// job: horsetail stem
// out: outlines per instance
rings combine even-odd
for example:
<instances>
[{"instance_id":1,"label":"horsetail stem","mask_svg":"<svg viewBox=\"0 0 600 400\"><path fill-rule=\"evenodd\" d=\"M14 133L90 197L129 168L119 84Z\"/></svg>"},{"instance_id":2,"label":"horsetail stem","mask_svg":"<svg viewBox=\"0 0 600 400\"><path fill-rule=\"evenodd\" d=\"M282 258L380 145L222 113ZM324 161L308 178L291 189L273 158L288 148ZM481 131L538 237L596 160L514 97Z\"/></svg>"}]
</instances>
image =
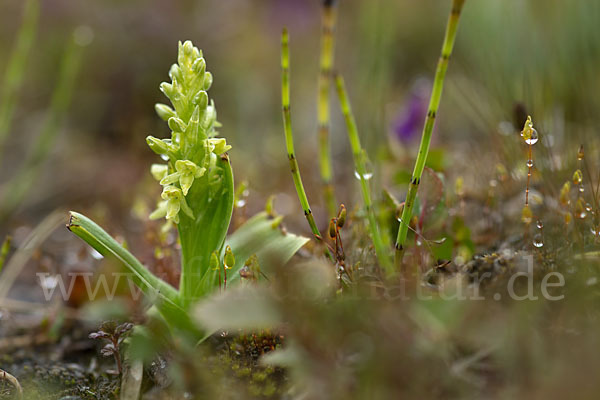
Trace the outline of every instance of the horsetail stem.
<instances>
[{"instance_id":1,"label":"horsetail stem","mask_svg":"<svg viewBox=\"0 0 600 400\"><path fill-rule=\"evenodd\" d=\"M412 216L412 212L418 188L425 165L428 153L435 121L441 98L445 76L455 40L460 16L465 0L453 0L450 14L448 20L441 52L436 71L427 114L422 134L418 155L416 160L405 203L402 213L396 243L396 264L400 265L402 262L404 246L408 231L408 225Z\"/></svg>"},{"instance_id":2,"label":"horsetail stem","mask_svg":"<svg viewBox=\"0 0 600 400\"><path fill-rule=\"evenodd\" d=\"M366 155L364 150L361 146L354 116L348 98L343 78L339 75L335 75L335 79L338 97L347 127L348 136L352 151L355 167L359 177L364 205L367 213L369 229L378 259L389 275L393 274L393 266L383 243L377 223L372 203L369 185L367 180L366 159Z\"/></svg>"},{"instance_id":3,"label":"horsetail stem","mask_svg":"<svg viewBox=\"0 0 600 400\"><path fill-rule=\"evenodd\" d=\"M332 180L332 164L330 152L330 142L329 138L330 134L330 93L332 70L334 58L336 14L335 1L328 0L324 0L322 11L321 43L320 64L318 86L318 135L320 171L323 188L323 195L329 214L334 216L337 211L337 207Z\"/></svg>"},{"instance_id":4,"label":"horsetail stem","mask_svg":"<svg viewBox=\"0 0 600 400\"><path fill-rule=\"evenodd\" d=\"M307 220L313 234L316 238L321 239L321 234L316 224L304 189L294 149L291 121L290 105L289 68L289 41L287 29L283 29L281 40L281 56L282 78L282 103L284 126L286 146L291 170L298 197Z\"/></svg>"}]
</instances>

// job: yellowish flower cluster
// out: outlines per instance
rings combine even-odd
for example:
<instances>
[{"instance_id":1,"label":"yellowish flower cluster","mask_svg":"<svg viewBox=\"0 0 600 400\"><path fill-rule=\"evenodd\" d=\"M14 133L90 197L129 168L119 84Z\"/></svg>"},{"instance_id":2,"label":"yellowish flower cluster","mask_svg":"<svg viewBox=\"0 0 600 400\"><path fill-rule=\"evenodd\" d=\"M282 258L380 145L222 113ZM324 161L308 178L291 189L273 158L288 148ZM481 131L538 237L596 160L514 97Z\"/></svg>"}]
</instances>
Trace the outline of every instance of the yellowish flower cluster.
<instances>
[{"instance_id":1,"label":"yellowish flower cluster","mask_svg":"<svg viewBox=\"0 0 600 400\"><path fill-rule=\"evenodd\" d=\"M153 177L158 180L163 187L160 201L156 210L150 216L151 220L165 217L169 222L179 223L180 210L190 217L194 219L193 203L191 207L186 200L195 182L209 182L200 179L210 174L216 158L231 149L224 138L216 138L218 124L214 103L209 101L207 91L212 83L212 75L206 71L206 64L201 52L189 40L184 43L179 42L178 63L173 65L169 72L171 83L163 82L160 86L161 91L169 98L173 107L163 104L157 104L155 108L158 115L167 122L172 132L170 139L159 139L149 135L146 140L150 148L165 160L166 164L152 164L151 171Z\"/></svg>"}]
</instances>

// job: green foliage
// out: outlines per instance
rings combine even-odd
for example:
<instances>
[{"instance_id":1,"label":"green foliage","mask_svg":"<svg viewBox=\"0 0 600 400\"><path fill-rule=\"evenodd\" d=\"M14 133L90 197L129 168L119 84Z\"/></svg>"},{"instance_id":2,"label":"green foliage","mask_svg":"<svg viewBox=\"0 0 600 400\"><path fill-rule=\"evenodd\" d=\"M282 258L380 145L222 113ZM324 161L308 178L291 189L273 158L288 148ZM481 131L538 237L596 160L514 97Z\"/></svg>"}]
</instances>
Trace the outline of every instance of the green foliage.
<instances>
[{"instance_id":1,"label":"green foliage","mask_svg":"<svg viewBox=\"0 0 600 400\"><path fill-rule=\"evenodd\" d=\"M93 33L89 27L81 26L74 29L71 38L65 47L58 76L51 100L41 131L27 151L22 165L12 177L5 183L0 203L0 221L4 220L11 215L24 199L36 180L60 131L61 123L70 105L75 83L81 63L83 52L83 48L89 44L93 38ZM0 159L2 159L5 142L11 131L15 110L18 106L20 92L22 88L29 61L29 55L33 46L38 25L39 7L39 0L28 0L24 6L23 20L11 55L8 61L3 82L0 89Z\"/></svg>"},{"instance_id":2,"label":"green foliage","mask_svg":"<svg viewBox=\"0 0 600 400\"><path fill-rule=\"evenodd\" d=\"M0 149L10 129L15 108L18 98L19 90L22 84L29 53L35 37L39 12L39 5L38 0L29 0L25 3L23 21L13 51L9 59L4 78L0 94Z\"/></svg>"},{"instance_id":3,"label":"green foliage","mask_svg":"<svg viewBox=\"0 0 600 400\"><path fill-rule=\"evenodd\" d=\"M307 239L283 232L278 228L282 218L261 213L250 219L226 240L234 203L233 175L227 152L231 147L221 138L215 138L217 132L216 109L206 92L212 83L212 75L208 72L202 54L190 41L179 43L178 62L170 68L171 83L162 82L160 88L171 101L173 108L163 104L156 104L157 114L167 122L172 131L170 139L147 138L147 143L152 150L163 157L166 163L152 165L151 172L164 188L157 208L149 217L153 219L167 218L167 228L177 224L181 246L182 270L179 291L154 275L127 250L90 219L72 211L69 229L105 256L115 257L132 272L134 281L151 301L169 327L191 334L197 340L207 336L193 326L189 317L190 306L213 291L239 279L239 271L249 259L257 259L262 269L270 270L288 261L295 252L306 243Z\"/></svg>"}]
</instances>

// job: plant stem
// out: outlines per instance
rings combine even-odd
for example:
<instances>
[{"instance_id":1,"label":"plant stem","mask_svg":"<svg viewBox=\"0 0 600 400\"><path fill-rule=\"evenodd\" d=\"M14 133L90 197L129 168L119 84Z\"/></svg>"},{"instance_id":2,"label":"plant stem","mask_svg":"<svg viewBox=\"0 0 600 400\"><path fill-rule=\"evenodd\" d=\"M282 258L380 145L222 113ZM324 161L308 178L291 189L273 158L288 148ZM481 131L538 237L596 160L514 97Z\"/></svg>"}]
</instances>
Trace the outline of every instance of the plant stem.
<instances>
[{"instance_id":1,"label":"plant stem","mask_svg":"<svg viewBox=\"0 0 600 400\"><path fill-rule=\"evenodd\" d=\"M8 62L3 82L2 89L0 96L0 151L2 150L5 140L10 129L19 90L22 84L28 57L36 34L39 11L39 5L38 0L28 0L24 8L23 21L16 40L15 46Z\"/></svg>"},{"instance_id":2,"label":"plant stem","mask_svg":"<svg viewBox=\"0 0 600 400\"><path fill-rule=\"evenodd\" d=\"M335 78L338 97L347 127L348 136L352 151L355 168L360 178L361 193L363 198L364 206L367 213L369 230L379 262L384 268L389 275L393 274L393 266L383 243L376 220L375 213L373 209L369 185L367 178L366 159L366 155L364 150L361 146L356 124L354 116L348 98L343 78L337 74Z\"/></svg>"},{"instance_id":3,"label":"plant stem","mask_svg":"<svg viewBox=\"0 0 600 400\"><path fill-rule=\"evenodd\" d=\"M117 369L119 377L123 377L122 376L123 371L121 358L120 354L120 350L119 346L118 339L112 338L111 341L112 342L114 347L115 347L115 351L113 354L117 365Z\"/></svg>"},{"instance_id":4,"label":"plant stem","mask_svg":"<svg viewBox=\"0 0 600 400\"><path fill-rule=\"evenodd\" d=\"M533 161L532 158L532 144L529 144L528 153L528 162L527 160L528 170L526 186L525 207L529 207L529 202L530 182L532 174Z\"/></svg>"},{"instance_id":5,"label":"plant stem","mask_svg":"<svg viewBox=\"0 0 600 400\"><path fill-rule=\"evenodd\" d=\"M287 29L283 29L281 44L282 89L282 102L284 125L286 145L290 167L298 196L300 202L305 215L312 232L320 241L322 237L319 230L315 222L303 185L294 149L293 136L291 122L290 104L289 69L289 41Z\"/></svg>"},{"instance_id":6,"label":"plant stem","mask_svg":"<svg viewBox=\"0 0 600 400\"><path fill-rule=\"evenodd\" d=\"M415 164L405 203L401 217L399 229L395 246L396 248L396 254L395 259L398 266L402 263L405 242L417 192L428 153L435 121L441 98L445 76L448 66L449 59L453 49L459 20L463 5L466 0L453 0L450 14L448 20L440 58L436 70L428 111L425 122L418 154Z\"/></svg>"},{"instance_id":7,"label":"plant stem","mask_svg":"<svg viewBox=\"0 0 600 400\"><path fill-rule=\"evenodd\" d=\"M330 150L330 106L329 102L332 71L332 67L334 62L334 53L335 39L334 35L337 13L334 1L324 0L322 11L321 43L320 64L318 87L318 135L320 171L323 188L324 199L330 216L337 212L337 207L332 180L332 164Z\"/></svg>"}]
</instances>

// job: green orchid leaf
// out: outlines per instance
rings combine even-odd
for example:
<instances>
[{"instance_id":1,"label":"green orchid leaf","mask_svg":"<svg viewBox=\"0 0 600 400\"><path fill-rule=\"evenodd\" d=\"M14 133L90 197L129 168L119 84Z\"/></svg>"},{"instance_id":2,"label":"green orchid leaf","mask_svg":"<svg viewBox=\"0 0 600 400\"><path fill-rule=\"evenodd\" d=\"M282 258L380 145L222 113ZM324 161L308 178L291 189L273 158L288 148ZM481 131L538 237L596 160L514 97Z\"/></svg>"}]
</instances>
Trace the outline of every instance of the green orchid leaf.
<instances>
[{"instance_id":1,"label":"green orchid leaf","mask_svg":"<svg viewBox=\"0 0 600 400\"><path fill-rule=\"evenodd\" d=\"M193 210L194 218L181 214L178 226L181 242L182 258L181 297L184 304L188 305L204 295L219 284L215 281L208 287L204 287L202 282L206 280L206 275L213 275L210 270L210 259L213 252L220 252L226 237L233 211L234 195L233 175L228 155L218 156L215 166L215 171L211 171L195 181L186 197Z\"/></svg>"},{"instance_id":2,"label":"green orchid leaf","mask_svg":"<svg viewBox=\"0 0 600 400\"><path fill-rule=\"evenodd\" d=\"M267 274L272 273L279 266L284 264L303 246L307 243L310 239L289 233L284 233L279 227L282 217L272 217L265 212L261 212L250 219L226 239L226 245L230 246L235 257L235 265L227 271L228 277L228 285L240 279L239 272L248 258L256 253L261 270Z\"/></svg>"},{"instance_id":3,"label":"green orchid leaf","mask_svg":"<svg viewBox=\"0 0 600 400\"><path fill-rule=\"evenodd\" d=\"M132 272L132 278L135 283L157 308L165 319L172 326L185 331L195 331L188 315L184 308L180 305L179 295L176 289L153 274L144 266L127 250L98 225L90 219L83 215L76 212L71 212L71 217L67 228L86 242L105 257L113 256Z\"/></svg>"}]
</instances>

